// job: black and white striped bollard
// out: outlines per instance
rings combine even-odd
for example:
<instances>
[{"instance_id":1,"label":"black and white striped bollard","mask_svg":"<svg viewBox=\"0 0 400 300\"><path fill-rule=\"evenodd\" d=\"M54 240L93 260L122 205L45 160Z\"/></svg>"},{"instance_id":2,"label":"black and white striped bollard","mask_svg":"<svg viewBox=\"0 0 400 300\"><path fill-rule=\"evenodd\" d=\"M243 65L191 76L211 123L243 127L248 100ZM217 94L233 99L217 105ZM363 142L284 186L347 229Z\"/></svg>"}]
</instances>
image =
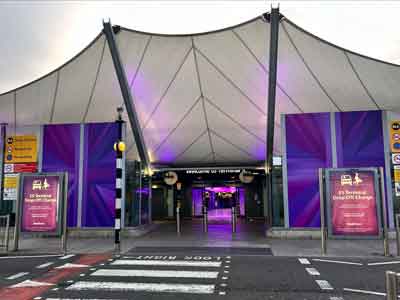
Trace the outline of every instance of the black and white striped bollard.
<instances>
[{"instance_id":1,"label":"black and white striped bollard","mask_svg":"<svg viewBox=\"0 0 400 300\"><path fill-rule=\"evenodd\" d=\"M120 253L120 241L121 219L121 206L122 198L123 172L122 168L123 164L123 153L125 150L125 144L122 140L122 127L124 122L122 119L122 108L118 108L118 118L116 122L118 126L118 140L114 145L114 149L116 152L116 175L115 198L115 252Z\"/></svg>"}]
</instances>

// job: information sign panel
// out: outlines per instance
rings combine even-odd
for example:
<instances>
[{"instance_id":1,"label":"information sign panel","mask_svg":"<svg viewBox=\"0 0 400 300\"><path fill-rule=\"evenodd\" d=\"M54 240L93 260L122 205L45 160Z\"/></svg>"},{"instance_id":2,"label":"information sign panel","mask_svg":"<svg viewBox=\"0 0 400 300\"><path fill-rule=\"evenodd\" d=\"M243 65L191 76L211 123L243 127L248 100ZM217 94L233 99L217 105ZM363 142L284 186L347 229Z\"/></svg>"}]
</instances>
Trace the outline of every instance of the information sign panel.
<instances>
[{"instance_id":1,"label":"information sign panel","mask_svg":"<svg viewBox=\"0 0 400 300\"><path fill-rule=\"evenodd\" d=\"M21 223L21 232L43 232L51 234L59 234L62 226L61 214L62 210L62 198L63 174L25 174L21 175L19 201L21 215L20 219Z\"/></svg>"},{"instance_id":2,"label":"information sign panel","mask_svg":"<svg viewBox=\"0 0 400 300\"><path fill-rule=\"evenodd\" d=\"M352 237L356 236L363 237L377 237L381 235L381 216L380 199L377 170L372 168L361 168L357 169L326 169L325 173L326 183L327 200L328 234L334 237L344 237L348 236Z\"/></svg>"}]
</instances>

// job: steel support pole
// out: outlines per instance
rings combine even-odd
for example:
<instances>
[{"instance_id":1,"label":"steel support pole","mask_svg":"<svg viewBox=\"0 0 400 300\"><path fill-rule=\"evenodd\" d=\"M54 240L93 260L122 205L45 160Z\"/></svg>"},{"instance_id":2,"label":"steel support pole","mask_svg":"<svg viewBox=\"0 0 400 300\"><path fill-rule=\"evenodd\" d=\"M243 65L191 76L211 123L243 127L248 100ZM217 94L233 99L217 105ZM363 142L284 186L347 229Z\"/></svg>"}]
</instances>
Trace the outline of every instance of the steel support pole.
<instances>
[{"instance_id":1,"label":"steel support pole","mask_svg":"<svg viewBox=\"0 0 400 300\"><path fill-rule=\"evenodd\" d=\"M106 37L110 51L114 66L119 83L122 95L129 120L133 133L135 142L137 147L139 156L141 161L145 168L149 168L150 164L144 138L142 133L141 128L137 114L131 94L129 86L123 66L118 47L116 43L114 34L112 26L110 22L103 22L103 31Z\"/></svg>"},{"instance_id":2,"label":"steel support pole","mask_svg":"<svg viewBox=\"0 0 400 300\"><path fill-rule=\"evenodd\" d=\"M275 117L276 92L277 76L278 45L279 26L280 18L279 7L277 8L272 8L269 16L270 24L269 66L268 96L267 111L267 135L266 139L267 143L266 148L266 161L267 197L269 203L268 207L272 207L272 177L273 155L273 149ZM272 214L271 209L269 209L267 219L267 225L271 226L272 222L271 218Z\"/></svg>"},{"instance_id":3,"label":"steel support pole","mask_svg":"<svg viewBox=\"0 0 400 300\"><path fill-rule=\"evenodd\" d=\"M208 214L207 207L205 206L203 206L203 230L206 234L208 231Z\"/></svg>"},{"instance_id":4,"label":"steel support pole","mask_svg":"<svg viewBox=\"0 0 400 300\"><path fill-rule=\"evenodd\" d=\"M1 126L0 131L1 129L1 139L3 144L1 156L0 155L1 161L1 176L0 181L1 179L0 190L0 211L3 209L4 205L4 170L6 157L5 157L7 152L6 151L7 142L6 139L6 127L7 125L3 123L3 124L0 125Z\"/></svg>"},{"instance_id":5,"label":"steel support pole","mask_svg":"<svg viewBox=\"0 0 400 300\"><path fill-rule=\"evenodd\" d=\"M400 256L400 214L396 214L395 216L395 220L396 236L397 253L397 256Z\"/></svg>"},{"instance_id":6,"label":"steel support pole","mask_svg":"<svg viewBox=\"0 0 400 300\"><path fill-rule=\"evenodd\" d=\"M180 210L180 206L179 203L176 209L176 225L177 235L179 236L181 233L181 221Z\"/></svg>"},{"instance_id":7,"label":"steel support pole","mask_svg":"<svg viewBox=\"0 0 400 300\"><path fill-rule=\"evenodd\" d=\"M390 256L389 241L388 236L387 215L387 210L385 192L384 172L382 167L380 167L379 170L379 184L381 200L382 213L383 233L383 240L384 256Z\"/></svg>"},{"instance_id":8,"label":"steel support pole","mask_svg":"<svg viewBox=\"0 0 400 300\"><path fill-rule=\"evenodd\" d=\"M232 233L236 233L237 229L236 226L237 228L236 211L236 207L233 206L231 209L231 211L232 217L231 215L232 221Z\"/></svg>"},{"instance_id":9,"label":"steel support pole","mask_svg":"<svg viewBox=\"0 0 400 300\"><path fill-rule=\"evenodd\" d=\"M319 183L320 201L320 205L321 235L321 251L322 255L326 255L327 253L327 233L326 228L325 211L325 207L324 176L324 171L321 167L319 170Z\"/></svg>"}]
</instances>

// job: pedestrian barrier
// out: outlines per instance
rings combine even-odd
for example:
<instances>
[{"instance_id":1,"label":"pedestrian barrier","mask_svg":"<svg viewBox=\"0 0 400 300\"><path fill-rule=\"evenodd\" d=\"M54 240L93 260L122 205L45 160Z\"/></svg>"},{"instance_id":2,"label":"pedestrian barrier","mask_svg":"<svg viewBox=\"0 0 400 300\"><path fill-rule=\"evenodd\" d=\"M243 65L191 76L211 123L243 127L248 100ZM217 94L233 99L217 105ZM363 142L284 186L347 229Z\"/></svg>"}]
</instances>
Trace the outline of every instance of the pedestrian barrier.
<instances>
[{"instance_id":1,"label":"pedestrian barrier","mask_svg":"<svg viewBox=\"0 0 400 300\"><path fill-rule=\"evenodd\" d=\"M9 244L9 234L10 220L10 216L9 214L7 215L0 215L0 242L0 248L4 249L5 252L8 252Z\"/></svg>"},{"instance_id":2,"label":"pedestrian barrier","mask_svg":"<svg viewBox=\"0 0 400 300\"><path fill-rule=\"evenodd\" d=\"M400 290L398 286L399 284L400 277L400 273L398 273L391 271L386 271L385 275L386 289L386 299L389 300L393 300L398 299L398 291Z\"/></svg>"}]
</instances>

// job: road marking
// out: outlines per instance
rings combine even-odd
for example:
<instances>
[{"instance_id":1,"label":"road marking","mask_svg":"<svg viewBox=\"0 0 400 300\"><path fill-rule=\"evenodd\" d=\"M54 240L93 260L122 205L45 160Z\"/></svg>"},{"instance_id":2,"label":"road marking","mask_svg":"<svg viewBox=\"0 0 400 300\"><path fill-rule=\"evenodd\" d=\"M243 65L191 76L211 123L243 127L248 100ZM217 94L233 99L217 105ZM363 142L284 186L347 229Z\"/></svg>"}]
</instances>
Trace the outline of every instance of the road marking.
<instances>
[{"instance_id":1,"label":"road marking","mask_svg":"<svg viewBox=\"0 0 400 300\"><path fill-rule=\"evenodd\" d=\"M98 298L94 299L80 298L46 298L46 300L123 300L121 299L96 299Z\"/></svg>"},{"instance_id":2,"label":"road marking","mask_svg":"<svg viewBox=\"0 0 400 300\"><path fill-rule=\"evenodd\" d=\"M5 278L8 280L13 280L24 276L30 273L28 272L22 272L15 274Z\"/></svg>"},{"instance_id":3,"label":"road marking","mask_svg":"<svg viewBox=\"0 0 400 300\"><path fill-rule=\"evenodd\" d=\"M366 265L370 266L381 265L396 264L400 264L400 261L389 261L387 262L381 262L369 263Z\"/></svg>"},{"instance_id":4,"label":"road marking","mask_svg":"<svg viewBox=\"0 0 400 300\"><path fill-rule=\"evenodd\" d=\"M383 296L386 296L386 293L377 292L365 290L354 289L344 288L343 290L345 291L358 293L367 294Z\"/></svg>"},{"instance_id":5,"label":"road marking","mask_svg":"<svg viewBox=\"0 0 400 300\"><path fill-rule=\"evenodd\" d=\"M223 280L227 280L229 278L227 276L223 276L222 279Z\"/></svg>"},{"instance_id":6,"label":"road marking","mask_svg":"<svg viewBox=\"0 0 400 300\"><path fill-rule=\"evenodd\" d=\"M62 255L35 255L31 256L6 256L0 257L0 259L14 259L31 258L36 258L53 257L59 257Z\"/></svg>"},{"instance_id":7,"label":"road marking","mask_svg":"<svg viewBox=\"0 0 400 300\"><path fill-rule=\"evenodd\" d=\"M298 259L301 264L307 265L311 264L309 260L305 258L298 258Z\"/></svg>"},{"instance_id":8,"label":"road marking","mask_svg":"<svg viewBox=\"0 0 400 300\"><path fill-rule=\"evenodd\" d=\"M318 270L314 268L305 268L309 275L314 276L319 276L320 274Z\"/></svg>"},{"instance_id":9,"label":"road marking","mask_svg":"<svg viewBox=\"0 0 400 300\"><path fill-rule=\"evenodd\" d=\"M228 285L225 283L221 283L220 286L225 287Z\"/></svg>"},{"instance_id":10,"label":"road marking","mask_svg":"<svg viewBox=\"0 0 400 300\"><path fill-rule=\"evenodd\" d=\"M333 263L342 264L357 265L361 266L364 264L360 263L351 262L343 261L330 260L320 259L311 259L314 261L324 262Z\"/></svg>"},{"instance_id":11,"label":"road marking","mask_svg":"<svg viewBox=\"0 0 400 300\"><path fill-rule=\"evenodd\" d=\"M139 283L117 282L84 282L80 281L66 288L66 290L74 290L78 291L85 290L91 290L122 291L132 291L155 292L179 293L202 294L214 294L215 285L207 284L178 284L156 283Z\"/></svg>"},{"instance_id":12,"label":"road marking","mask_svg":"<svg viewBox=\"0 0 400 300\"><path fill-rule=\"evenodd\" d=\"M220 290L219 295L226 295L226 292L225 291L221 291Z\"/></svg>"},{"instance_id":13,"label":"road marking","mask_svg":"<svg viewBox=\"0 0 400 300\"><path fill-rule=\"evenodd\" d=\"M333 290L333 288L329 283L328 281L324 280L316 280L316 282L322 290Z\"/></svg>"},{"instance_id":14,"label":"road marking","mask_svg":"<svg viewBox=\"0 0 400 300\"><path fill-rule=\"evenodd\" d=\"M75 256L75 254L71 254L58 258L61 260L65 260Z\"/></svg>"},{"instance_id":15,"label":"road marking","mask_svg":"<svg viewBox=\"0 0 400 300\"><path fill-rule=\"evenodd\" d=\"M344 300L344 298L342 297L332 296L334 297L330 297L330 300Z\"/></svg>"},{"instance_id":16,"label":"road marking","mask_svg":"<svg viewBox=\"0 0 400 300\"><path fill-rule=\"evenodd\" d=\"M56 267L55 269L59 269L72 268L88 268L89 266L90 265L78 264L67 263L61 266Z\"/></svg>"},{"instance_id":17,"label":"road marking","mask_svg":"<svg viewBox=\"0 0 400 300\"><path fill-rule=\"evenodd\" d=\"M168 261L146 260L117 260L110 264L113 265L132 265L139 266L137 265L156 266L180 266L185 267L183 266L202 267L221 267L221 262L198 261Z\"/></svg>"},{"instance_id":18,"label":"road marking","mask_svg":"<svg viewBox=\"0 0 400 300\"><path fill-rule=\"evenodd\" d=\"M135 270L113 269L102 269L95 272L90 275L93 276L109 276L132 277L153 277L184 278L218 278L218 272L212 272L204 271L198 272L188 271L166 270Z\"/></svg>"},{"instance_id":19,"label":"road marking","mask_svg":"<svg viewBox=\"0 0 400 300\"><path fill-rule=\"evenodd\" d=\"M54 264L54 262L47 262L49 263L45 263L38 266L35 268L42 269Z\"/></svg>"},{"instance_id":20,"label":"road marking","mask_svg":"<svg viewBox=\"0 0 400 300\"><path fill-rule=\"evenodd\" d=\"M19 283L11 286L11 288L31 287L35 287L50 286L54 285L55 284L44 282L34 281L30 280L26 280L24 281Z\"/></svg>"}]
</instances>

